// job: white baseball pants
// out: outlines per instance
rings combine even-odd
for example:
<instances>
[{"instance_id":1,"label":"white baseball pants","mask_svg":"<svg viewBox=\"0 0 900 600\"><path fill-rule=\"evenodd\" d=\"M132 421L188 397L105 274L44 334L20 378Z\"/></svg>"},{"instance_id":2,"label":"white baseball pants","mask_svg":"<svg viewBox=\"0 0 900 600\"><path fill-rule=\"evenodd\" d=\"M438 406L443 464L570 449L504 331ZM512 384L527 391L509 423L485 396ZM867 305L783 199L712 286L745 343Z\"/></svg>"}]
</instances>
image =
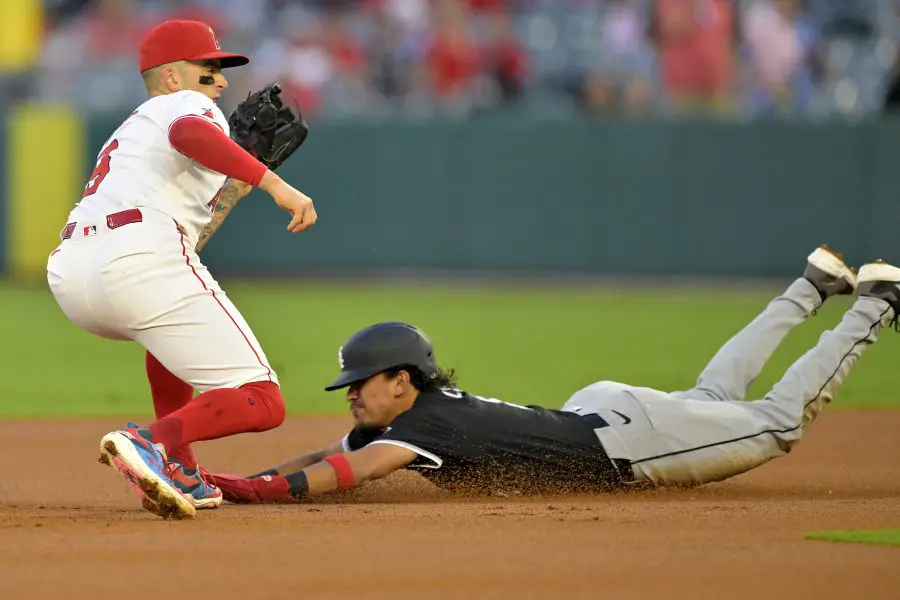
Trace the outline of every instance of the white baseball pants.
<instances>
[{"instance_id":1,"label":"white baseball pants","mask_svg":"<svg viewBox=\"0 0 900 600\"><path fill-rule=\"evenodd\" d=\"M70 320L90 333L109 339L137 341L158 359L168 370L200 392L218 388L235 388L247 383L259 381L277 382L277 377L260 345L243 317L199 259L190 240L172 219L152 209L140 208L137 221L110 229L105 215L91 222L79 222L65 228L70 234L49 257L47 268L49 286L60 307Z\"/></svg>"}]
</instances>

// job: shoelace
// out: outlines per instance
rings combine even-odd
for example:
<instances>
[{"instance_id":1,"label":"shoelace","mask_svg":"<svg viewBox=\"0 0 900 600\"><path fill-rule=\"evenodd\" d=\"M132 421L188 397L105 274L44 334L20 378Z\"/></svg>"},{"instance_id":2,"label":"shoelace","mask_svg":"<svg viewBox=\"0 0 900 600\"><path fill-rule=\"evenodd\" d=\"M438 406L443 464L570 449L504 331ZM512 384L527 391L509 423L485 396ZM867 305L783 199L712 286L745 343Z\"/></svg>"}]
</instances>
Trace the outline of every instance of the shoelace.
<instances>
[{"instance_id":1,"label":"shoelace","mask_svg":"<svg viewBox=\"0 0 900 600\"><path fill-rule=\"evenodd\" d=\"M894 331L900 333L900 311L895 310L894 315L891 321L889 321L888 326L889 328L893 328Z\"/></svg>"},{"instance_id":2,"label":"shoelace","mask_svg":"<svg viewBox=\"0 0 900 600\"><path fill-rule=\"evenodd\" d=\"M197 474L207 485L211 487L215 487L214 479L208 470L199 465L198 464Z\"/></svg>"},{"instance_id":3,"label":"shoelace","mask_svg":"<svg viewBox=\"0 0 900 600\"><path fill-rule=\"evenodd\" d=\"M188 469L176 462L168 462L166 466L167 475L172 479L175 472L180 468L188 477L195 477L210 488L216 487L211 482L213 479L208 471L199 465L196 470Z\"/></svg>"},{"instance_id":4,"label":"shoelace","mask_svg":"<svg viewBox=\"0 0 900 600\"><path fill-rule=\"evenodd\" d=\"M174 473L182 466L178 464L171 462L166 462L166 473L169 479L173 479Z\"/></svg>"}]
</instances>

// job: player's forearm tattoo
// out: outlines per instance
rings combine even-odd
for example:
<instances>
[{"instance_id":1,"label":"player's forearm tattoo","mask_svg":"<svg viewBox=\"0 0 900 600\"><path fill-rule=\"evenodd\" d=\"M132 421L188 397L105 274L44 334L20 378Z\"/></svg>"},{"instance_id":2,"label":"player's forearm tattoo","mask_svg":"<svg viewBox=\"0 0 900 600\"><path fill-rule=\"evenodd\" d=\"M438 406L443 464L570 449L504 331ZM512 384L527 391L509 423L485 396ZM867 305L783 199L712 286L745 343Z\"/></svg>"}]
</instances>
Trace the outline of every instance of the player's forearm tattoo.
<instances>
[{"instance_id":1,"label":"player's forearm tattoo","mask_svg":"<svg viewBox=\"0 0 900 600\"><path fill-rule=\"evenodd\" d=\"M211 220L201 231L196 248L198 252L207 244L209 240L222 224L226 218L237 204L252 188L244 183L228 179L220 191L214 204L213 213Z\"/></svg>"}]
</instances>

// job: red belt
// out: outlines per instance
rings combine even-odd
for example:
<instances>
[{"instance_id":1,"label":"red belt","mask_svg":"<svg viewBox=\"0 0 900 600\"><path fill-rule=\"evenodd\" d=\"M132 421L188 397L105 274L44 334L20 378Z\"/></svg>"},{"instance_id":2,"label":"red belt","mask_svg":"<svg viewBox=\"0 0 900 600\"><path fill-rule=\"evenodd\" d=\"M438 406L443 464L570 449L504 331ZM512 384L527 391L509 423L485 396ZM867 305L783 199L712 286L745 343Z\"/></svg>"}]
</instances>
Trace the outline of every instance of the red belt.
<instances>
[{"instance_id":1,"label":"red belt","mask_svg":"<svg viewBox=\"0 0 900 600\"><path fill-rule=\"evenodd\" d=\"M107 215L106 220L106 224L109 229L115 229L122 226L138 222L142 222L142 214L139 209L135 208ZM62 232L61 238L64 240L71 238L77 225L74 221L66 225ZM86 236L96 233L96 226L89 225L84 227L83 235Z\"/></svg>"}]
</instances>

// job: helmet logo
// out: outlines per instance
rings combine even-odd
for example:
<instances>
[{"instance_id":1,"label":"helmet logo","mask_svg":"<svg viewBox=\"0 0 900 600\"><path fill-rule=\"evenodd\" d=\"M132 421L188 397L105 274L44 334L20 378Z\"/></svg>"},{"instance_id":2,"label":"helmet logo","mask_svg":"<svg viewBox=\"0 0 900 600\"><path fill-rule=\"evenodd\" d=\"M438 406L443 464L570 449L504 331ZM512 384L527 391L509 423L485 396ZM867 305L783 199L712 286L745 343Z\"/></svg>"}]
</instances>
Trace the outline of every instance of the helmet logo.
<instances>
[{"instance_id":1,"label":"helmet logo","mask_svg":"<svg viewBox=\"0 0 900 600\"><path fill-rule=\"evenodd\" d=\"M210 33L213 41L217 50L221 50L220 44L216 37L215 33L212 28L213 27L208 27Z\"/></svg>"},{"instance_id":2,"label":"helmet logo","mask_svg":"<svg viewBox=\"0 0 900 600\"><path fill-rule=\"evenodd\" d=\"M338 358L340 367L342 370L345 366L344 358L342 353L343 347L341 347L338 352Z\"/></svg>"}]
</instances>

